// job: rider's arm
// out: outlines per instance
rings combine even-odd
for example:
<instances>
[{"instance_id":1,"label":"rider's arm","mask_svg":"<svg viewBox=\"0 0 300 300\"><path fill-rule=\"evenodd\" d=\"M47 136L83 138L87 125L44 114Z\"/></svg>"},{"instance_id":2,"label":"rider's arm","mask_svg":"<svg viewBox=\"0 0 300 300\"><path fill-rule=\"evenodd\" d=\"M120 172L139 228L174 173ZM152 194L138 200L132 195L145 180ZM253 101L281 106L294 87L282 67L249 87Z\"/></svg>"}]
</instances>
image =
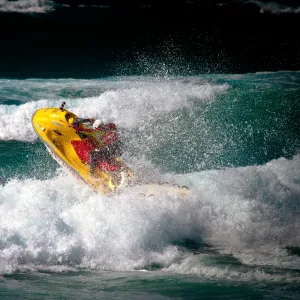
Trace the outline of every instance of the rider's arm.
<instances>
[{"instance_id":1,"label":"rider's arm","mask_svg":"<svg viewBox=\"0 0 300 300\"><path fill-rule=\"evenodd\" d=\"M81 118L76 118L75 120L74 118L73 125L76 126L77 126L83 123L87 123L88 122L92 124L94 121L94 119L92 118L87 119Z\"/></svg>"},{"instance_id":2,"label":"rider's arm","mask_svg":"<svg viewBox=\"0 0 300 300\"><path fill-rule=\"evenodd\" d=\"M114 123L110 123L104 126L109 130L112 130L117 131L116 125Z\"/></svg>"}]
</instances>

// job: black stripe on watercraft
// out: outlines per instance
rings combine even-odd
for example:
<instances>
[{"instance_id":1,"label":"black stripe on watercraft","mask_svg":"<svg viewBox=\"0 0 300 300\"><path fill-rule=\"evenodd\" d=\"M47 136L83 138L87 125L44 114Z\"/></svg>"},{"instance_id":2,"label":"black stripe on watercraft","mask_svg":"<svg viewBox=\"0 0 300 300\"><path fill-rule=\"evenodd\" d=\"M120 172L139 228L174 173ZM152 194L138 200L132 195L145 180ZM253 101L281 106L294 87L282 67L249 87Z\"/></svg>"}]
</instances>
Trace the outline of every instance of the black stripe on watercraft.
<instances>
[{"instance_id":1,"label":"black stripe on watercraft","mask_svg":"<svg viewBox=\"0 0 300 300\"><path fill-rule=\"evenodd\" d=\"M64 136L63 135L60 131L55 129L56 130L51 130L60 136Z\"/></svg>"}]
</instances>

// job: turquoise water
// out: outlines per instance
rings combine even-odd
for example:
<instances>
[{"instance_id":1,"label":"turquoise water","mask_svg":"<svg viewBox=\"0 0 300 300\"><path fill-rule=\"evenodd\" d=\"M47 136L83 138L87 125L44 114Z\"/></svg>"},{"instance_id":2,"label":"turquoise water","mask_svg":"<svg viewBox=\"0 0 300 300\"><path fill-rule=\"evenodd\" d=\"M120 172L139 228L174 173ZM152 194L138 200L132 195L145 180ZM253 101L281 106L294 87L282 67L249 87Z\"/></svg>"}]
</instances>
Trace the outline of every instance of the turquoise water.
<instances>
[{"instance_id":1,"label":"turquoise water","mask_svg":"<svg viewBox=\"0 0 300 300\"><path fill-rule=\"evenodd\" d=\"M300 167L300 72L276 72L269 73L221 75L206 75L191 77L122 76L91 80L57 79L0 80L0 299L174 299L255 299L260 298L283 299L298 299L300 294ZM59 105L66 100L66 108L83 117L92 116L117 123L126 147L124 159L144 182L165 181L190 186L189 197L172 196L162 193L146 199L139 199L134 187L110 198L94 192L62 169L52 158L35 135L30 122L33 112L40 107Z\"/></svg>"}]
</instances>

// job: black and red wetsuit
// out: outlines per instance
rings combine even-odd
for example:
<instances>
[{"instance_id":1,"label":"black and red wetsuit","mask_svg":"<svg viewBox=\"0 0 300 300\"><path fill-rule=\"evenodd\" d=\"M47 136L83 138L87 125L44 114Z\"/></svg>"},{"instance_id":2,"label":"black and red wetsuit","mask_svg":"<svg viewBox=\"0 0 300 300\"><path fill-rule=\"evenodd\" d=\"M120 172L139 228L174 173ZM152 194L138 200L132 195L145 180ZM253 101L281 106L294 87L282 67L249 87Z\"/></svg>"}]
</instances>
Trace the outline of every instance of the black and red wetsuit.
<instances>
[{"instance_id":1,"label":"black and red wetsuit","mask_svg":"<svg viewBox=\"0 0 300 300\"><path fill-rule=\"evenodd\" d=\"M110 123L97 128L98 129L91 129L81 126L81 123L90 121L87 119L79 119L85 121L76 123L72 127L76 132L82 140L80 141L72 141L72 144L76 152L80 158L84 163L90 164L90 171L92 175L99 161L110 161L111 159L122 155L123 151L123 145L120 140L120 135L117 131L114 123ZM94 134L98 132L101 133L100 138L96 138Z\"/></svg>"}]
</instances>

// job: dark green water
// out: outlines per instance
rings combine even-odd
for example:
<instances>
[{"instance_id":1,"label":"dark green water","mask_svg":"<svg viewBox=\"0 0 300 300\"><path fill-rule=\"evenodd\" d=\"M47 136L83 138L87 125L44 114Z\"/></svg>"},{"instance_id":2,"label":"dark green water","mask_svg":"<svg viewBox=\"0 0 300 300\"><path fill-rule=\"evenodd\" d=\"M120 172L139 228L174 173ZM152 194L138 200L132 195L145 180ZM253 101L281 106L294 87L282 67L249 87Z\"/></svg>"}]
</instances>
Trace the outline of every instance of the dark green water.
<instances>
[{"instance_id":1,"label":"dark green water","mask_svg":"<svg viewBox=\"0 0 300 300\"><path fill-rule=\"evenodd\" d=\"M14 299L76 299L74 298L86 299L191 299L276 299L280 293L280 299L297 299L299 290L291 285L275 283L271 286L265 283L254 283L236 282L213 280L191 276L184 276L158 273L154 272L150 274L143 274L136 272L125 273L120 272L117 274L113 272L82 272L50 273L20 274L5 276L2 280L1 286L8 288L15 288ZM11 295L6 293L0 293L2 299L11 299Z\"/></svg>"}]
</instances>

